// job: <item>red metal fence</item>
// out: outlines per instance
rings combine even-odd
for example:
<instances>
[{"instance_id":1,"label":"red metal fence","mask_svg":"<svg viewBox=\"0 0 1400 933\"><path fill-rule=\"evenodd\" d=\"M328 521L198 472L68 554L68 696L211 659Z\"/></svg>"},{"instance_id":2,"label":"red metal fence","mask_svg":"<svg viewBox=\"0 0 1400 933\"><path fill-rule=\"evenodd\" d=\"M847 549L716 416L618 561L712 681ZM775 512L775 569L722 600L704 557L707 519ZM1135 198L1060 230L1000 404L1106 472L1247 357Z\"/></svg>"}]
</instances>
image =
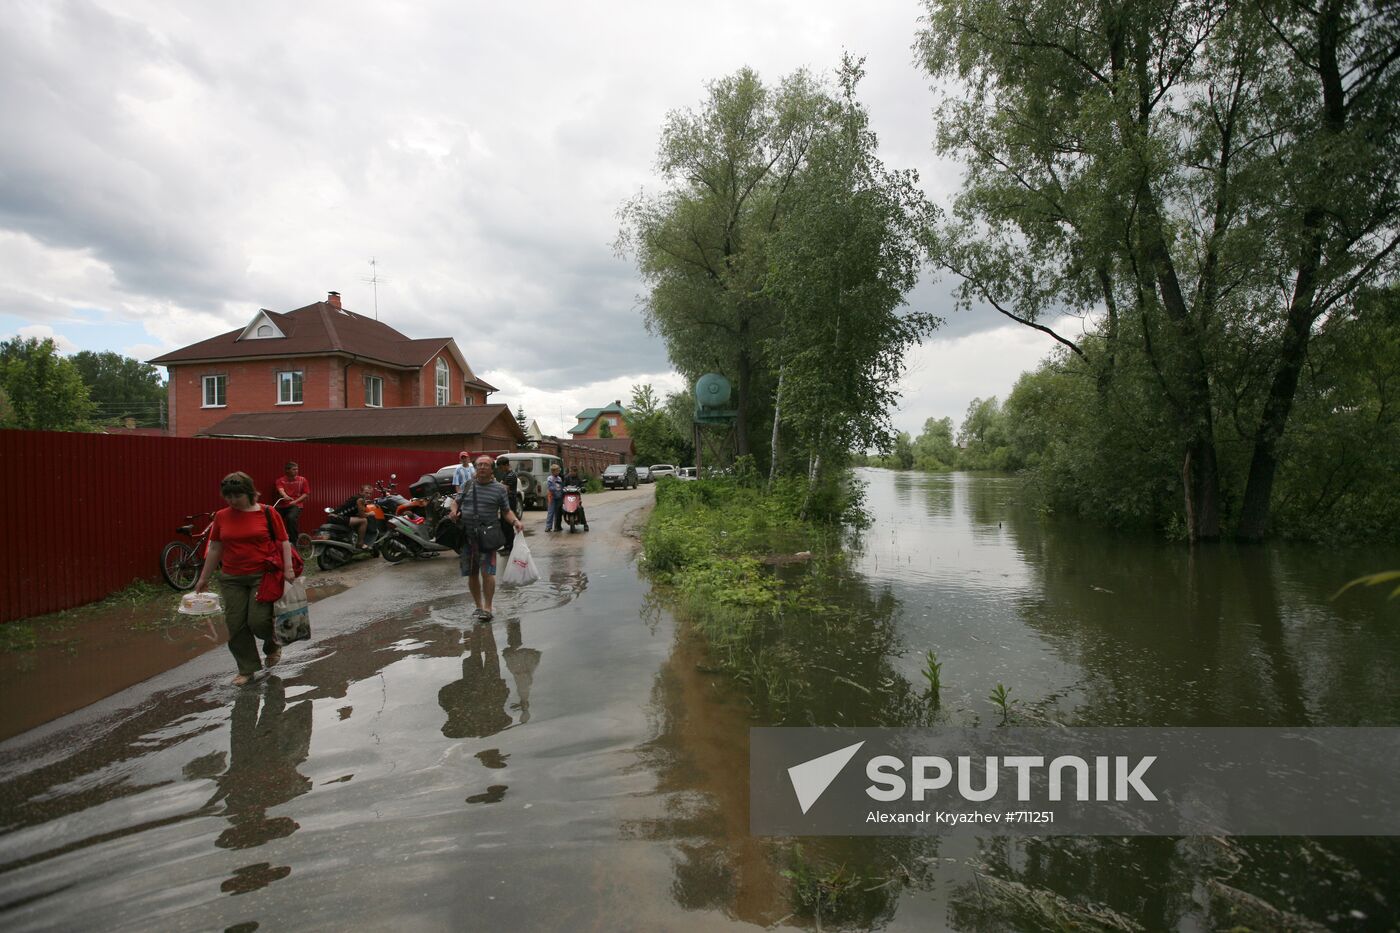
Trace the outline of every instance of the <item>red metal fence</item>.
<instances>
[{"instance_id":1,"label":"red metal fence","mask_svg":"<svg viewBox=\"0 0 1400 933\"><path fill-rule=\"evenodd\" d=\"M250 473L268 505L276 499L274 483L287 460L297 460L313 491L302 518L302 530L314 530L320 508L339 504L364 484L397 473L401 493L423 473L435 471L454 459L443 452L324 444L0 430L0 487L7 492L9 507L5 531L0 536L0 622L57 611L100 599L138 579L159 580L159 555L187 514L220 508L219 479L235 469Z\"/></svg>"}]
</instances>

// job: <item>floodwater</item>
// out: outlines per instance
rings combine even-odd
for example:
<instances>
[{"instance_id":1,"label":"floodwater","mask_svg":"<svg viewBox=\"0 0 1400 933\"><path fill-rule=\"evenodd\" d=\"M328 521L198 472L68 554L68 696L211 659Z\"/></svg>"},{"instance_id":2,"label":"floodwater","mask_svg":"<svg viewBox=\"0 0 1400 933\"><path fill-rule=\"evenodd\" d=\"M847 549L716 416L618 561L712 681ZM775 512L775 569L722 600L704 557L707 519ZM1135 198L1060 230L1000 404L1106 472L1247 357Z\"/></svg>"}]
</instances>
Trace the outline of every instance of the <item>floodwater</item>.
<instances>
[{"instance_id":1,"label":"floodwater","mask_svg":"<svg viewBox=\"0 0 1400 933\"><path fill-rule=\"evenodd\" d=\"M62 624L60 637L47 639L34 650L0 652L0 742L114 694L226 643L226 627L211 619L178 615L173 600L157 600L113 605L84 607L72 613L73 621ZM332 581L307 586L309 601L313 603L348 590L346 583ZM102 664L92 663L93 657L101 657Z\"/></svg>"},{"instance_id":2,"label":"floodwater","mask_svg":"<svg viewBox=\"0 0 1400 933\"><path fill-rule=\"evenodd\" d=\"M242 691L227 686L228 658L216 651L110 701L0 745L0 928L27 929L696 929L820 925L797 901L790 871L858 877L839 915L824 915L820 926L921 930L1313 928L1386 929L1400 926L1400 847L1383 840L1006 838L781 840L748 835L747 728L767 724L895 725L928 720L917 699L925 651L943 660L943 724L990 726L1000 719L986 695L999 682L1010 690L1017 722L1110 725L1395 725L1400 718L1400 606L1371 591L1331 601L1341 582L1400 562L1400 554L1285 547L1196 549L1041 518L1019 505L1013 480L862 471L874 524L826 594L845 614L792 622L770 656L790 663L746 682L718 672L704 645L675 622L638 571L621 528L652 490L600 494L589 502L592 535L530 535L542 582L498 597L494 625L473 625L455 569L443 560L396 566L313 608L314 643L290 648L277 677Z\"/></svg>"}]
</instances>

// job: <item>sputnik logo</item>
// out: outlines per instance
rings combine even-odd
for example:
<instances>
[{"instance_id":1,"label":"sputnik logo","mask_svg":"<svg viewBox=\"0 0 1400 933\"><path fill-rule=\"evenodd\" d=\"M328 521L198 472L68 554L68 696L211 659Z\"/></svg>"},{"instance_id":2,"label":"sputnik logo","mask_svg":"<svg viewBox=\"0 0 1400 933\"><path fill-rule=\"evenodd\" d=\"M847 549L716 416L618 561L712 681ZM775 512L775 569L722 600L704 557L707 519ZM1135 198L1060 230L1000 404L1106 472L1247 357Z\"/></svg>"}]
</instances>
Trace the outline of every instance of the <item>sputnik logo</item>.
<instances>
[{"instance_id":1,"label":"sputnik logo","mask_svg":"<svg viewBox=\"0 0 1400 933\"><path fill-rule=\"evenodd\" d=\"M807 813L863 745L863 741L788 768L788 773L803 814Z\"/></svg>"}]
</instances>

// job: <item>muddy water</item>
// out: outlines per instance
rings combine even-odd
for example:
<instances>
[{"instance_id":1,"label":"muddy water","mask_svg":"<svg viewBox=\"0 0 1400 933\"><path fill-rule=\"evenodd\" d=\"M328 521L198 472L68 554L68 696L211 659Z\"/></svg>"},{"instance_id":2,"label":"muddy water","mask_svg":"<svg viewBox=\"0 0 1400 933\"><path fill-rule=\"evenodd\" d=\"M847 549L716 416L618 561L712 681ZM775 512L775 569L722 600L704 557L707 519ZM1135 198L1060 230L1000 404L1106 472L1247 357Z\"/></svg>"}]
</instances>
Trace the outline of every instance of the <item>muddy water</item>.
<instances>
[{"instance_id":1,"label":"muddy water","mask_svg":"<svg viewBox=\"0 0 1400 933\"><path fill-rule=\"evenodd\" d=\"M33 651L0 652L0 741L95 702L227 643L227 632L220 616L197 618L178 614L174 598L158 598L125 605L88 607L72 613L72 620L61 624L52 623L42 644ZM308 586L309 601L313 603L348 590L343 581Z\"/></svg>"},{"instance_id":2,"label":"muddy water","mask_svg":"<svg viewBox=\"0 0 1400 933\"><path fill-rule=\"evenodd\" d=\"M1291 546L1186 548L1142 535L1116 534L1072 522L1042 518L1022 505L1014 479L960 475L930 476L862 470L874 523L836 595L867 621L862 635L838 629L841 644L806 643L800 653L812 667L838 666L864 690L833 681L823 693L766 718L790 723L890 725L928 716L909 698L930 649L942 660L943 706L937 724L991 726L1001 719L988 695L999 682L1011 692L1014 720L1021 724L1156 726L1400 725L1400 605L1375 592L1330 598L1343 583L1359 575L1400 565L1400 552ZM976 840L829 840L805 844L804 859L862 875L873 892L849 905L848 923L897 929L1038 929L1073 922L1094 928L1092 911L1107 909L1144 929L1307 928L1310 921L1334 929L1400 929L1400 844L1383 839L986 839ZM792 847L774 845L770 858L793 863Z\"/></svg>"},{"instance_id":3,"label":"muddy water","mask_svg":"<svg viewBox=\"0 0 1400 933\"><path fill-rule=\"evenodd\" d=\"M747 923L815 926L783 870L855 878L840 916L826 916L824 926L910 930L1137 929L1153 930L1400 929L1400 844L1382 839L841 839L756 841L746 833L746 728L753 724L894 725L930 722L928 707L917 700L926 650L942 660L942 709L930 719L936 724L993 726L1002 716L987 696L999 682L1011 692L1013 722L1024 725L1400 725L1400 606L1373 592L1331 600L1344 581L1400 563L1400 552L1285 546L1245 549L1225 545L1198 549L1041 517L1021 505L1014 479L962 475L929 476L863 470L874 525L827 596L850 612L850 624L825 616L787 629L781 651L793 660L781 702L765 701L760 672L744 685L714 673L703 651L684 636L656 684L662 726L650 760L668 805L662 813L633 825L638 832L674 841L672 893L676 900Z\"/></svg>"}]
</instances>

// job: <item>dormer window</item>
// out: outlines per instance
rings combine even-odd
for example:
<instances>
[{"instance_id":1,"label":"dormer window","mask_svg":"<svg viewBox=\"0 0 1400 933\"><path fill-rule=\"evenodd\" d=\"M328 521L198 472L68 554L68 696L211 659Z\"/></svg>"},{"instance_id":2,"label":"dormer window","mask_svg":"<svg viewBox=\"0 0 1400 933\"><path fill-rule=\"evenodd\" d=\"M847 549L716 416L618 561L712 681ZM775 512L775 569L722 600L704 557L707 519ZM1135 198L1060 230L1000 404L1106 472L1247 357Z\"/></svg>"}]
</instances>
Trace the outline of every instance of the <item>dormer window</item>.
<instances>
[{"instance_id":1,"label":"dormer window","mask_svg":"<svg viewBox=\"0 0 1400 933\"><path fill-rule=\"evenodd\" d=\"M286 336L271 318L266 311L259 311L244 329L237 339L241 340L254 339L269 339L282 338Z\"/></svg>"}]
</instances>

